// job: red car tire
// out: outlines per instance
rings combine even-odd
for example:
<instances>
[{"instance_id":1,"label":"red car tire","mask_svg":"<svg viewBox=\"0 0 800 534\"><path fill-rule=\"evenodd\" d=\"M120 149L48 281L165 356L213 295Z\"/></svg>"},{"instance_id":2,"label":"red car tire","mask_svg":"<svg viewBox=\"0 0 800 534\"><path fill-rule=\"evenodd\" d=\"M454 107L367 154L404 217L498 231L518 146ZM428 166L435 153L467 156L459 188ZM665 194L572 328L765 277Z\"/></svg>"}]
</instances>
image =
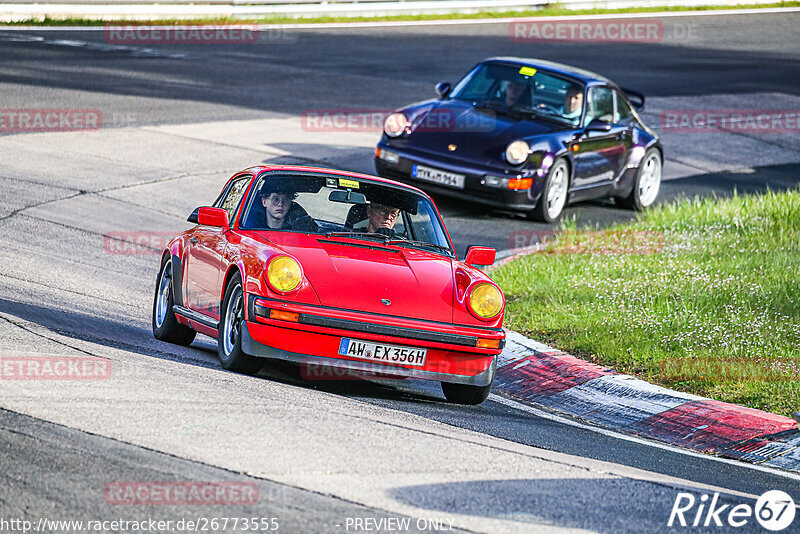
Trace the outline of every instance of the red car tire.
<instances>
[{"instance_id":1,"label":"red car tire","mask_svg":"<svg viewBox=\"0 0 800 534\"><path fill-rule=\"evenodd\" d=\"M236 273L232 277L227 286L221 309L222 313L219 324L218 345L218 353L221 365L226 370L244 374L253 375L259 372L263 365L264 360L247 355L241 349L242 329L244 325L244 305L245 301L240 273Z\"/></svg>"}]
</instances>

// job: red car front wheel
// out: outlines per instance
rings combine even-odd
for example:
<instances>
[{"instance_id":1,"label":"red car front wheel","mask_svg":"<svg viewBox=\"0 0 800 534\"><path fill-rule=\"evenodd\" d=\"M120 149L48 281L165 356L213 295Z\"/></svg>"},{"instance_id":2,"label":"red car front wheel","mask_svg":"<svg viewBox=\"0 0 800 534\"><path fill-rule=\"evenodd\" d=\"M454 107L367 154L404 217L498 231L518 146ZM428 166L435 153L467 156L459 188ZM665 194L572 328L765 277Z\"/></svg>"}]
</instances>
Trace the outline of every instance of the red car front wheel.
<instances>
[{"instance_id":1,"label":"red car front wheel","mask_svg":"<svg viewBox=\"0 0 800 534\"><path fill-rule=\"evenodd\" d=\"M248 355L243 352L241 347L242 335L242 329L244 325L244 296L242 288L241 277L237 272L228 283L222 305L223 314L219 323L218 342L218 353L221 365L224 369L239 373L252 375L257 373L263 365L263 360Z\"/></svg>"}]
</instances>

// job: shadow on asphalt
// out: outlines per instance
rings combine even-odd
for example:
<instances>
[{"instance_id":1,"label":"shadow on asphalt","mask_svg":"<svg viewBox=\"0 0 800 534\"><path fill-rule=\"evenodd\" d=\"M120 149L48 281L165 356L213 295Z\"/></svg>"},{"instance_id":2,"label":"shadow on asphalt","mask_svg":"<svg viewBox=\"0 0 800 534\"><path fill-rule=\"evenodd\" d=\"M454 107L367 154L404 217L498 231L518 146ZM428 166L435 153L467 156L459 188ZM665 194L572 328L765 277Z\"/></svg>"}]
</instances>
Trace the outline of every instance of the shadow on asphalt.
<instances>
[{"instance_id":1,"label":"shadow on asphalt","mask_svg":"<svg viewBox=\"0 0 800 534\"><path fill-rule=\"evenodd\" d=\"M32 323L67 337L115 349L122 349L135 354L218 370L221 374L230 372L221 368L217 359L216 340L200 334L189 348L155 340L150 330L111 320L66 310L57 310L43 306L0 299L0 310L27 323ZM447 403L441 397L403 389L395 389L391 385L356 378L315 380L304 378L302 366L286 362L266 359L258 377L303 388L323 391L347 397L371 398L377 400ZM322 372L321 376L338 376L331 373ZM392 380L401 384L406 380ZM93 354L100 357L107 357L102 354Z\"/></svg>"}]
</instances>

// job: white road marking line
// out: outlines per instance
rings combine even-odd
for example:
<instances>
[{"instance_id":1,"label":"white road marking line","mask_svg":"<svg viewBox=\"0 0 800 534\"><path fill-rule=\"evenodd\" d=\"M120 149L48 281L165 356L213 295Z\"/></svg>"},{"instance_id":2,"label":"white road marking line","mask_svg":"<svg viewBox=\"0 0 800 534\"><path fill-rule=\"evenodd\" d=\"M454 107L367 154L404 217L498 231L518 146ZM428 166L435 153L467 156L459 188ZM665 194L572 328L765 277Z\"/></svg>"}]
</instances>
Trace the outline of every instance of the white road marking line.
<instances>
[{"instance_id":1,"label":"white road marking line","mask_svg":"<svg viewBox=\"0 0 800 534\"><path fill-rule=\"evenodd\" d=\"M789 479L800 481L800 474L734 460L700 453L694 451L640 438L614 431L581 423L516 401L505 398L495 394L489 394L489 400L505 405L511 408L527 412L542 418L611 437L680 454L724 463L735 466L759 471Z\"/></svg>"},{"instance_id":2,"label":"white road marking line","mask_svg":"<svg viewBox=\"0 0 800 534\"><path fill-rule=\"evenodd\" d=\"M478 19L420 20L412 21L339 22L333 23L307 23L263 24L255 25L260 29L329 29L377 28L388 27L431 26L447 26L489 24L501 24L526 20L546 22L588 19L621 19L712 16L766 14L800 12L800 8L757 8L743 9L671 12L626 13L612 14L551 16L541 17L517 17ZM105 26L0 26L1 31L103 31ZM154 29L171 29L175 26L160 25L147 27ZM114 25L112 20L108 25Z\"/></svg>"},{"instance_id":3,"label":"white road marking line","mask_svg":"<svg viewBox=\"0 0 800 534\"><path fill-rule=\"evenodd\" d=\"M176 59L183 59L188 56L184 53L174 53L157 50L153 48L111 44L102 42L77 40L71 39L55 39L49 40L39 36L11 35L6 35L0 34L0 42L36 42L51 46L63 47L82 48L88 50L104 52L126 52L135 57L150 57ZM5 30L0 27L0 31Z\"/></svg>"}]
</instances>

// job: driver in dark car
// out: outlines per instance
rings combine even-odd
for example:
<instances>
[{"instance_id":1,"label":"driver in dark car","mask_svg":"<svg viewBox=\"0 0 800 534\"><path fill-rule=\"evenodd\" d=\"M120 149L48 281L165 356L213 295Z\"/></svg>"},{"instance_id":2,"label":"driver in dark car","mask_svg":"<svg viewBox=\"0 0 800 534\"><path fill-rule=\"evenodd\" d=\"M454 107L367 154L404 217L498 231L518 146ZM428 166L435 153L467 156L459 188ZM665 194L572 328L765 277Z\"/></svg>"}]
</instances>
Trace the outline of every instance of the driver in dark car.
<instances>
[{"instance_id":1,"label":"driver in dark car","mask_svg":"<svg viewBox=\"0 0 800 534\"><path fill-rule=\"evenodd\" d=\"M563 106L554 106L545 102L538 103L538 108L547 111L552 111L560 114L567 119L573 120L580 118L583 106L583 91L581 87L577 85L570 85L567 89L565 94Z\"/></svg>"},{"instance_id":2,"label":"driver in dark car","mask_svg":"<svg viewBox=\"0 0 800 534\"><path fill-rule=\"evenodd\" d=\"M564 117L568 119L576 119L580 117L583 110L583 89L577 85L570 85L567 89L567 94L564 95L564 106L559 110Z\"/></svg>"},{"instance_id":3,"label":"driver in dark car","mask_svg":"<svg viewBox=\"0 0 800 534\"><path fill-rule=\"evenodd\" d=\"M567 89L565 97L564 105L562 109L562 113L566 118L573 119L579 118L581 114L583 105L583 91L579 86L573 85Z\"/></svg>"}]
</instances>

